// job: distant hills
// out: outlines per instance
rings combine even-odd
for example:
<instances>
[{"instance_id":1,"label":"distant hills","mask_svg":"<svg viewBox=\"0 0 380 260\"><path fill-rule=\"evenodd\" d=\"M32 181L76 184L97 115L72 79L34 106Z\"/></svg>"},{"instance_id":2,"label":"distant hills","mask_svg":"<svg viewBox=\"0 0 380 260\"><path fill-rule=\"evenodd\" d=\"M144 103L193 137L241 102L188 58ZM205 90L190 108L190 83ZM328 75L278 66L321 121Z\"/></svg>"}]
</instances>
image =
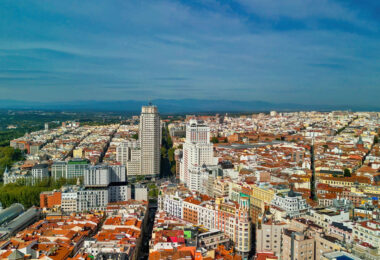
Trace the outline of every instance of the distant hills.
<instances>
[{"instance_id":1,"label":"distant hills","mask_svg":"<svg viewBox=\"0 0 380 260\"><path fill-rule=\"evenodd\" d=\"M180 113L190 113L195 112L199 113L216 112L260 112L273 110L282 111L319 110L320 111L342 110L363 111L380 111L380 105L374 106L337 105L313 105L282 103L273 103L262 101L244 101L222 100L192 99L157 99L150 102L158 106L161 113L171 114ZM87 101L53 102L37 102L8 100L0 100L0 109L42 110L75 111L92 111L139 112L142 105L147 105L149 101L124 100L126 101Z\"/></svg>"}]
</instances>

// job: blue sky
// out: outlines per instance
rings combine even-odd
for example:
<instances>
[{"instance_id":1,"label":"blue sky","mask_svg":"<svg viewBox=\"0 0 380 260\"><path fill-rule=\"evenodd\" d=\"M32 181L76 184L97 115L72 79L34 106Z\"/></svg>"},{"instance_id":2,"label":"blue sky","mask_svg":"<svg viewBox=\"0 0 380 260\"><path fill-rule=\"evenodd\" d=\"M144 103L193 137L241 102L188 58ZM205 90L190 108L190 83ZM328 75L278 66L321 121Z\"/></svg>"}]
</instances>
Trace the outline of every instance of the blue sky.
<instances>
[{"instance_id":1,"label":"blue sky","mask_svg":"<svg viewBox=\"0 0 380 260\"><path fill-rule=\"evenodd\" d=\"M161 1L124 0L58 1L23 1L1 0L0 5L0 99L9 99L41 101L96 100L145 100L159 98L175 99L180 98L247 100L257 100L306 104L352 104L359 105L378 104L380 99L380 0L243 0Z\"/></svg>"}]
</instances>

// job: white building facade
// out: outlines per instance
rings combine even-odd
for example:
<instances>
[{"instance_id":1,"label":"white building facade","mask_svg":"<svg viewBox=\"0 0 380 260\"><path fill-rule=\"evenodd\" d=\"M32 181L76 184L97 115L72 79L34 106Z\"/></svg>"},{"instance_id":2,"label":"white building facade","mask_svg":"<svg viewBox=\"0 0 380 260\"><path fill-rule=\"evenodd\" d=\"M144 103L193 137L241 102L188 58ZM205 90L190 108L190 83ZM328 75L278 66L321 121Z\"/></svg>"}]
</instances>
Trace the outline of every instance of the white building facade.
<instances>
[{"instance_id":1,"label":"white building facade","mask_svg":"<svg viewBox=\"0 0 380 260\"><path fill-rule=\"evenodd\" d=\"M186 127L186 140L183 146L183 157L180 164L180 181L184 183L189 187L191 180L190 168L197 167L205 165L211 165L214 163L213 150L213 145L210 141L210 128L204 124L196 120L190 120Z\"/></svg>"}]
</instances>

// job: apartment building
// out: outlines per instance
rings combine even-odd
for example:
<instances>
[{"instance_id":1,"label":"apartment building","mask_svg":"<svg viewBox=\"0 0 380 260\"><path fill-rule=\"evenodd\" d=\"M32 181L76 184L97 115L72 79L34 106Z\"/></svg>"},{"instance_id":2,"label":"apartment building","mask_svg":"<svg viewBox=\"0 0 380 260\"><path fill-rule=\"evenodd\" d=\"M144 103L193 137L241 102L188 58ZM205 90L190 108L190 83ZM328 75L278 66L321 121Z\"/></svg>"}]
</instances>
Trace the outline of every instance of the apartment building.
<instances>
[{"instance_id":1,"label":"apartment building","mask_svg":"<svg viewBox=\"0 0 380 260\"><path fill-rule=\"evenodd\" d=\"M310 209L308 213L305 217L306 218L312 221L316 224L322 227L326 232L329 228L329 225L335 222L341 223L349 220L349 212L347 211L340 211L327 208L320 208L316 209Z\"/></svg>"},{"instance_id":2,"label":"apartment building","mask_svg":"<svg viewBox=\"0 0 380 260\"><path fill-rule=\"evenodd\" d=\"M353 228L353 233L354 239L367 243L373 246L379 248L380 246L380 223L379 221L371 220L367 220L369 221L356 222Z\"/></svg>"},{"instance_id":3,"label":"apartment building","mask_svg":"<svg viewBox=\"0 0 380 260\"><path fill-rule=\"evenodd\" d=\"M274 197L273 201L271 203L272 207L271 210L276 211L278 207L281 212L281 217L297 217L307 212L310 207L300 193L297 193L292 190L287 193L277 193Z\"/></svg>"},{"instance_id":4,"label":"apartment building","mask_svg":"<svg viewBox=\"0 0 380 260\"><path fill-rule=\"evenodd\" d=\"M313 260L315 252L314 246L315 240L311 237L304 234L303 233L288 229L285 229L283 235L283 239L282 258L280 259L287 260L304 259L309 260Z\"/></svg>"},{"instance_id":5,"label":"apartment building","mask_svg":"<svg viewBox=\"0 0 380 260\"><path fill-rule=\"evenodd\" d=\"M288 225L284 222L274 221L271 219L263 219L264 222L258 225L256 232L256 252L264 252L268 251L273 252L276 256L280 257L282 250L282 237L283 231Z\"/></svg>"}]
</instances>

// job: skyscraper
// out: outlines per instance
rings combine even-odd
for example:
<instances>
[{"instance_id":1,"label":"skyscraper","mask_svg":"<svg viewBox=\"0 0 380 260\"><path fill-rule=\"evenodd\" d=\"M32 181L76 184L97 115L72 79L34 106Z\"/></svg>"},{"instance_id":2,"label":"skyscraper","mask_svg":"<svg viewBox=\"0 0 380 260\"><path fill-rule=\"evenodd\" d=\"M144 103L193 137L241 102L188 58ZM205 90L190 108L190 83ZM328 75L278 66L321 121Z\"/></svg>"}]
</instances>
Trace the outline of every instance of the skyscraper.
<instances>
[{"instance_id":1,"label":"skyscraper","mask_svg":"<svg viewBox=\"0 0 380 260\"><path fill-rule=\"evenodd\" d=\"M147 176L158 177L160 173L160 160L161 138L161 127L160 118L157 107L151 105L149 106L143 106L140 118L139 135L140 146L141 152L141 174Z\"/></svg>"},{"instance_id":2,"label":"skyscraper","mask_svg":"<svg viewBox=\"0 0 380 260\"><path fill-rule=\"evenodd\" d=\"M189 171L191 168L198 167L205 165L212 165L214 160L213 155L213 146L210 142L210 130L208 126L196 120L191 120L186 126L186 140L183 146L183 156L180 167L180 181L184 183L189 186L190 184L190 176Z\"/></svg>"}]
</instances>

